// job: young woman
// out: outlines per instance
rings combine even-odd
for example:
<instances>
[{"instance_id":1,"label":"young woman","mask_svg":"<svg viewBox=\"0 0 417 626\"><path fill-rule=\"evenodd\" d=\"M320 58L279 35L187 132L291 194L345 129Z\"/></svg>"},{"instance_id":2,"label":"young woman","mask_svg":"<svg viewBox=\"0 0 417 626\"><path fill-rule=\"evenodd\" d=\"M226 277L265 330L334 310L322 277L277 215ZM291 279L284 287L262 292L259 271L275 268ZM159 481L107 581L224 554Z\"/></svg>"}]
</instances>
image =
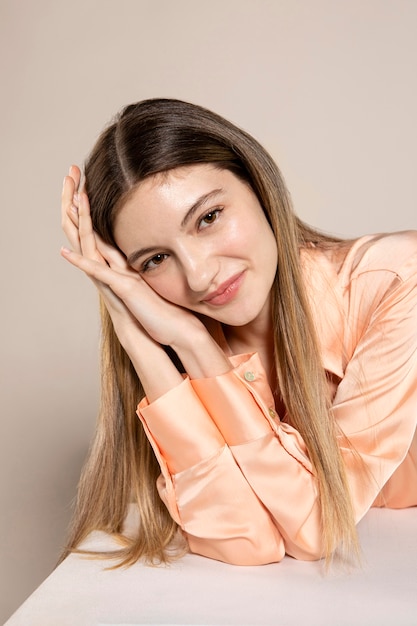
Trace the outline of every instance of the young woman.
<instances>
[{"instance_id":1,"label":"young woman","mask_svg":"<svg viewBox=\"0 0 417 626\"><path fill-rule=\"evenodd\" d=\"M162 561L179 528L192 552L235 564L260 564L279 561L285 553L300 559L330 558L336 553L347 559L357 553L356 523L372 505L402 507L417 505L417 232L362 237L354 241L343 241L318 233L295 217L282 176L268 153L249 135L207 109L176 100L154 99L127 106L100 137L85 166L85 183L81 189L79 168L72 166L63 186L63 227L72 249L63 248L61 255L91 278L101 294L103 322L102 357L102 400L96 435L80 484L77 508L66 553L76 549L89 532L98 528L114 534L121 540L120 563L129 564L142 557ZM135 535L123 536L124 519L130 502L136 502L141 519Z\"/></svg>"}]
</instances>

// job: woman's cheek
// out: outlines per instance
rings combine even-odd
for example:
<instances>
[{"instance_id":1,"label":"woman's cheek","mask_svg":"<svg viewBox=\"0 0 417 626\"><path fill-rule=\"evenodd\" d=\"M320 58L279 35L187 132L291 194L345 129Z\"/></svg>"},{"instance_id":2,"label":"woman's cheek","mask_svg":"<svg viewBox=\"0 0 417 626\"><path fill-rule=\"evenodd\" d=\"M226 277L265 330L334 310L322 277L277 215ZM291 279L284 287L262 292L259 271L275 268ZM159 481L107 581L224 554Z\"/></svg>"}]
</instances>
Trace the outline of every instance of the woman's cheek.
<instances>
[{"instance_id":1,"label":"woman's cheek","mask_svg":"<svg viewBox=\"0 0 417 626\"><path fill-rule=\"evenodd\" d=\"M172 277L165 276L153 279L149 279L146 281L153 290L160 296L169 302L181 305L183 290L182 282L179 280Z\"/></svg>"}]
</instances>

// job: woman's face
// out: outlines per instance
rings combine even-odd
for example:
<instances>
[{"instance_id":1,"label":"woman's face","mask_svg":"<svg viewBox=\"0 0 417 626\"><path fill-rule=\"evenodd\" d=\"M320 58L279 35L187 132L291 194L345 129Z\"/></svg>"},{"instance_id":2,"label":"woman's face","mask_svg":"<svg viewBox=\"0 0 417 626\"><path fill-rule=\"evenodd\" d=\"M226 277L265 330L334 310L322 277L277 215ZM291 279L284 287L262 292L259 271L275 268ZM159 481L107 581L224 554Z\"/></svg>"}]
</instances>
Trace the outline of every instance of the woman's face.
<instances>
[{"instance_id":1,"label":"woman's face","mask_svg":"<svg viewBox=\"0 0 417 626\"><path fill-rule=\"evenodd\" d=\"M231 326L241 326L251 323L269 311L269 299L277 264L277 250L274 236L261 207L251 188L230 172L208 164L201 164L179 168L147 179L140 184L117 215L114 231L115 241L126 256L129 263L160 296L173 303Z\"/></svg>"}]
</instances>

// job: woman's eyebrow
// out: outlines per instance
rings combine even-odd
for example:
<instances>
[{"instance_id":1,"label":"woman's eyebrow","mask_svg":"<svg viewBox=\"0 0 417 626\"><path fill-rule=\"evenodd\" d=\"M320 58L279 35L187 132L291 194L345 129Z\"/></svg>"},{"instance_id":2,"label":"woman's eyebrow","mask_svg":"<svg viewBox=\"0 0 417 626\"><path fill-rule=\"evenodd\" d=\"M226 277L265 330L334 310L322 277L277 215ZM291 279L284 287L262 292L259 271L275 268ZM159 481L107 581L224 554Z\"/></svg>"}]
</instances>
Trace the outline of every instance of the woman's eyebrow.
<instances>
[{"instance_id":1,"label":"woman's eyebrow","mask_svg":"<svg viewBox=\"0 0 417 626\"><path fill-rule=\"evenodd\" d=\"M147 248L142 248L135 251L126 258L128 265L132 266L136 261L136 260L142 256L151 254L159 250L155 247L151 247Z\"/></svg>"},{"instance_id":2,"label":"woman's eyebrow","mask_svg":"<svg viewBox=\"0 0 417 626\"><path fill-rule=\"evenodd\" d=\"M181 223L181 227L184 228L193 216L195 212L199 209L206 203L224 192L225 191L221 188L210 191L206 194L204 194L198 198L188 210L183 219Z\"/></svg>"},{"instance_id":3,"label":"woman's eyebrow","mask_svg":"<svg viewBox=\"0 0 417 626\"><path fill-rule=\"evenodd\" d=\"M211 200L224 193L224 188L218 188L220 189L215 189L199 197L192 205L187 211L181 223L181 228L184 228L191 219L197 210L201 208L205 204ZM152 246L154 247L149 247L137 249L131 254L127 258L127 263L131 266L142 256L150 254L156 251L159 248Z\"/></svg>"}]
</instances>

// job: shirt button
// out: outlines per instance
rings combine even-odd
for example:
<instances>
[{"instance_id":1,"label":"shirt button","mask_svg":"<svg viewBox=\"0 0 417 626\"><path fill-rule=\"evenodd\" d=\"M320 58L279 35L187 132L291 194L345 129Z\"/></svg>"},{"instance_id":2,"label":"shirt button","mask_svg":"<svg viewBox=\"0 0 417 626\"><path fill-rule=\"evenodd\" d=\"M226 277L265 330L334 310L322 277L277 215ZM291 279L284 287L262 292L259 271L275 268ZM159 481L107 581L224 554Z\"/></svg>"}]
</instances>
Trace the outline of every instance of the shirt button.
<instances>
[{"instance_id":1,"label":"shirt button","mask_svg":"<svg viewBox=\"0 0 417 626\"><path fill-rule=\"evenodd\" d=\"M276 419L277 415L275 410L272 407L268 409L270 417L274 419Z\"/></svg>"},{"instance_id":2,"label":"shirt button","mask_svg":"<svg viewBox=\"0 0 417 626\"><path fill-rule=\"evenodd\" d=\"M246 381L251 382L255 380L255 374L251 371L247 371L246 373L245 371L244 377Z\"/></svg>"}]
</instances>

